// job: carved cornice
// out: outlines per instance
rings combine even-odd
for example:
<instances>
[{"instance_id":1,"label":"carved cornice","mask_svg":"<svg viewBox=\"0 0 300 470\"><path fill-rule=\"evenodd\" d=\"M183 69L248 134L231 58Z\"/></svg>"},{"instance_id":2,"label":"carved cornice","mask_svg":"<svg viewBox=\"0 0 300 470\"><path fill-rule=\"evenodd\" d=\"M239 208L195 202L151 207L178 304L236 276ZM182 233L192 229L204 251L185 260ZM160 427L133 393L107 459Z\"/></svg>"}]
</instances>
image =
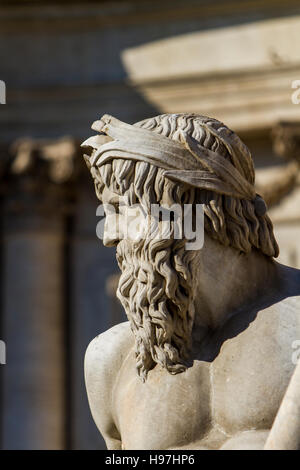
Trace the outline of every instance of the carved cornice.
<instances>
[{"instance_id":1,"label":"carved cornice","mask_svg":"<svg viewBox=\"0 0 300 470\"><path fill-rule=\"evenodd\" d=\"M132 84L137 93L141 94L148 103L155 107L162 113L193 112L215 117L239 133L264 132L275 126L279 119L294 120L299 119L299 106L291 104L291 77L298 76L299 66L291 66L253 70L211 73L200 76L184 76L180 78L169 77L168 79L136 85Z\"/></svg>"},{"instance_id":2,"label":"carved cornice","mask_svg":"<svg viewBox=\"0 0 300 470\"><path fill-rule=\"evenodd\" d=\"M225 27L204 28L189 34L181 34L127 48L122 53L122 62L127 73L129 82L146 101L163 113L192 112L214 117L225 123L238 133L259 132L272 128L280 120L299 120L299 106L292 103L293 82L299 76L300 58L298 50L293 47L293 37L298 34L300 26L300 15L294 15L277 18L250 21Z\"/></svg>"}]
</instances>

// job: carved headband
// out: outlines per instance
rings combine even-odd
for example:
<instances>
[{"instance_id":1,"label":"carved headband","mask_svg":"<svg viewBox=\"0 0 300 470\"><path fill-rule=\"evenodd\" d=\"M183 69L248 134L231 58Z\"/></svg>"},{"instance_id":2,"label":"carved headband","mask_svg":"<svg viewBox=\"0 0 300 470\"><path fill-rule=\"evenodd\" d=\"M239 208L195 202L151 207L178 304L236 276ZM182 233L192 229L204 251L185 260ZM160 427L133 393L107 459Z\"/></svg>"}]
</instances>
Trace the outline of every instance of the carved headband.
<instances>
[{"instance_id":1,"label":"carved headband","mask_svg":"<svg viewBox=\"0 0 300 470\"><path fill-rule=\"evenodd\" d=\"M267 209L266 205L262 197L256 193L255 189L231 163L219 154L204 147L196 140L182 130L182 143L148 130L132 125L127 124L109 115L104 115L100 120L93 123L92 128L100 133L87 139L81 147L92 147L94 151L91 156L84 155L88 167L99 167L114 158L130 159L150 163L165 170L163 175L172 180L185 183L197 188L252 201L255 207L255 212L260 216L264 215Z\"/></svg>"}]
</instances>

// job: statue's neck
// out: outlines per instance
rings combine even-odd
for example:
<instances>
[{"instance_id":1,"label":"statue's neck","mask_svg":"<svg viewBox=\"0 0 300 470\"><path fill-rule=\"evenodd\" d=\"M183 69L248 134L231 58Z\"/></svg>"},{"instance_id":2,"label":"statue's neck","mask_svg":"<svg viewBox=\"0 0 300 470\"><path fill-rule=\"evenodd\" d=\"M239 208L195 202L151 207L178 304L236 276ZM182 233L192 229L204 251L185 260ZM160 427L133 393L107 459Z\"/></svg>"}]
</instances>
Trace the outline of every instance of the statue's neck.
<instances>
[{"instance_id":1,"label":"statue's neck","mask_svg":"<svg viewBox=\"0 0 300 470\"><path fill-rule=\"evenodd\" d=\"M232 248L225 247L210 239L205 241L205 245L199 254L196 271L195 296L195 325L206 327L213 329L220 327L233 315L245 309L268 301L267 297L276 295L279 283L279 275L278 264L258 251L255 250L248 254L241 253Z\"/></svg>"}]
</instances>

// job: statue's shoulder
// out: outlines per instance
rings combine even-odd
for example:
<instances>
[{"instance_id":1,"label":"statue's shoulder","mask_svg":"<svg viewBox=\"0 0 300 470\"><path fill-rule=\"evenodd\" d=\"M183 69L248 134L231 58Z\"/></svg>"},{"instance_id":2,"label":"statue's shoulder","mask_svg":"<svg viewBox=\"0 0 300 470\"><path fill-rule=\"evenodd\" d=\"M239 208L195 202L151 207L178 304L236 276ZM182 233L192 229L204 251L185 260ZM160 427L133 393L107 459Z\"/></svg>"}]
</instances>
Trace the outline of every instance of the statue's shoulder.
<instances>
[{"instance_id":1,"label":"statue's shoulder","mask_svg":"<svg viewBox=\"0 0 300 470\"><path fill-rule=\"evenodd\" d=\"M122 363L124 358L127 354L129 349L133 344L133 336L131 331L129 322L127 321L116 325L103 333L95 337L90 343L86 351L85 358L85 368L87 367L94 372L97 370L108 367L111 371L115 366L118 367ZM94 366L96 370L94 371Z\"/></svg>"},{"instance_id":2,"label":"statue's shoulder","mask_svg":"<svg viewBox=\"0 0 300 470\"><path fill-rule=\"evenodd\" d=\"M279 315L280 314L284 314L291 318L295 317L295 318L299 323L300 321L300 295L296 295L298 296L294 296L288 297L282 300L276 305L276 309Z\"/></svg>"},{"instance_id":3,"label":"statue's shoulder","mask_svg":"<svg viewBox=\"0 0 300 470\"><path fill-rule=\"evenodd\" d=\"M283 265L278 264L279 282L274 286L270 300L270 305L263 310L264 318L268 318L268 313L271 320L276 322L280 320L280 324L284 323L284 328L288 327L299 326L300 318L300 270Z\"/></svg>"},{"instance_id":4,"label":"statue's shoulder","mask_svg":"<svg viewBox=\"0 0 300 470\"><path fill-rule=\"evenodd\" d=\"M276 340L276 344L280 346L282 353L286 353L290 354L291 343L292 344L294 340L300 340L300 295L292 295L284 298L264 309L258 313L257 329L257 333L263 336L267 331L267 335L263 337L266 344L269 337L270 344L273 348L273 341Z\"/></svg>"},{"instance_id":5,"label":"statue's shoulder","mask_svg":"<svg viewBox=\"0 0 300 470\"><path fill-rule=\"evenodd\" d=\"M120 444L120 439L113 418L113 414L111 409L112 397L112 391L119 371L123 362L134 344L134 339L130 327L129 322L124 322L113 327L93 339L86 350L84 367L85 371L85 379L89 402L92 414L98 428L106 441L108 448L118 449Z\"/></svg>"},{"instance_id":6,"label":"statue's shoulder","mask_svg":"<svg viewBox=\"0 0 300 470\"><path fill-rule=\"evenodd\" d=\"M88 346L85 356L85 374L87 385L92 382L94 387L99 380L102 387L104 382L110 382L114 377L120 368L134 341L129 322L123 322L111 328L93 339Z\"/></svg>"},{"instance_id":7,"label":"statue's shoulder","mask_svg":"<svg viewBox=\"0 0 300 470\"><path fill-rule=\"evenodd\" d=\"M284 281L287 287L286 288L287 294L282 300L278 302L277 308L278 308L280 312L285 311L290 314L295 316L300 317L300 269L291 268L287 266L281 266L284 276Z\"/></svg>"}]
</instances>

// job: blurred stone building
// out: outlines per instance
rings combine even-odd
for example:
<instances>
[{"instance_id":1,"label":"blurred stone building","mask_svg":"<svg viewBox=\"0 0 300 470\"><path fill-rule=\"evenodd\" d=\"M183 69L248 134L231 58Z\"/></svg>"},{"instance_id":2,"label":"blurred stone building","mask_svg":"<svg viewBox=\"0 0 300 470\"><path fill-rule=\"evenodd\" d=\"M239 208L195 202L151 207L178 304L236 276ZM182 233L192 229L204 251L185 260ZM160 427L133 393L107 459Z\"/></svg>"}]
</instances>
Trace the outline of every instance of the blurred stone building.
<instances>
[{"instance_id":1,"label":"blurred stone building","mask_svg":"<svg viewBox=\"0 0 300 470\"><path fill-rule=\"evenodd\" d=\"M103 443L89 413L83 378L83 363L85 347L94 336L126 318L114 297L116 265L113 249L104 248L95 235L97 202L89 175L82 162L79 142L91 135L90 124L104 113L110 113L130 123L163 112L195 112L218 118L237 131L252 151L257 170L257 185L268 201L281 249L281 261L300 268L300 186L298 165L300 150L300 107L297 103L297 82L300 78L300 5L298 0L237 1L233 0L172 0L77 1L15 1L0 2L1 76L7 86L7 104L0 106L1 238L1 337L7 345L7 365L0 365L1 395L1 447L5 449L102 449Z\"/></svg>"}]
</instances>

